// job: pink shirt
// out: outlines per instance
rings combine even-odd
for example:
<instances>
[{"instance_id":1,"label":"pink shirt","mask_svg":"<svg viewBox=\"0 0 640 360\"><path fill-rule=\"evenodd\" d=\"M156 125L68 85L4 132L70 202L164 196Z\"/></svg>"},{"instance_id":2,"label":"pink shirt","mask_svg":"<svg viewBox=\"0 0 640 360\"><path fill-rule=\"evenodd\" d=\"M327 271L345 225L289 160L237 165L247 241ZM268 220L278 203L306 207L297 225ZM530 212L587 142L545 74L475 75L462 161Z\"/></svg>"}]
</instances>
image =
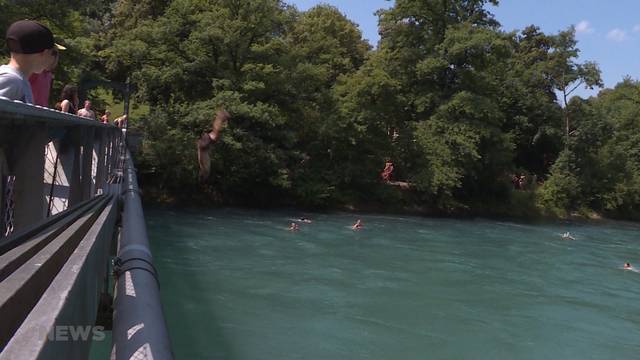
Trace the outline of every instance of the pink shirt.
<instances>
[{"instance_id":1,"label":"pink shirt","mask_svg":"<svg viewBox=\"0 0 640 360\"><path fill-rule=\"evenodd\" d=\"M32 74L29 78L29 82L31 86L33 95L34 105L38 105L48 107L49 95L53 76L50 71L45 70L39 74Z\"/></svg>"}]
</instances>

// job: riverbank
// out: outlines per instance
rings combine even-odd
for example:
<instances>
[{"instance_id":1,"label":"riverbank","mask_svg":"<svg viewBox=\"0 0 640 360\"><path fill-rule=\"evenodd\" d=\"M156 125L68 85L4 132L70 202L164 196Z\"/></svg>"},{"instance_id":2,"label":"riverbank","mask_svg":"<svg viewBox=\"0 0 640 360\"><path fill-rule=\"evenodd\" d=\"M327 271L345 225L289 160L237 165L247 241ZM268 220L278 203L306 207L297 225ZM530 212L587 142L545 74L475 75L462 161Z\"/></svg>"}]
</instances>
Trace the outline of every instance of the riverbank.
<instances>
[{"instance_id":1,"label":"riverbank","mask_svg":"<svg viewBox=\"0 0 640 360\"><path fill-rule=\"evenodd\" d=\"M143 200L145 204L153 206L218 207L234 207L252 209L290 209L294 208L301 212L317 212L321 213L346 212L365 214L376 214L399 215L460 219L480 218L517 221L531 223L551 221L563 221L605 223L619 221L638 222L640 219L628 218L596 212L590 209L584 209L562 212L545 211L535 204L535 196L534 192L514 191L509 198L509 202L483 201L477 201L467 204L460 204L456 207L442 208L420 204L416 201L410 202L397 201L393 202L369 201L363 201L347 202L330 206L306 206L284 201L280 203L260 204L244 202L237 203L226 201L214 194L197 194L185 192L177 194L169 194L168 192L145 188L143 192Z\"/></svg>"}]
</instances>

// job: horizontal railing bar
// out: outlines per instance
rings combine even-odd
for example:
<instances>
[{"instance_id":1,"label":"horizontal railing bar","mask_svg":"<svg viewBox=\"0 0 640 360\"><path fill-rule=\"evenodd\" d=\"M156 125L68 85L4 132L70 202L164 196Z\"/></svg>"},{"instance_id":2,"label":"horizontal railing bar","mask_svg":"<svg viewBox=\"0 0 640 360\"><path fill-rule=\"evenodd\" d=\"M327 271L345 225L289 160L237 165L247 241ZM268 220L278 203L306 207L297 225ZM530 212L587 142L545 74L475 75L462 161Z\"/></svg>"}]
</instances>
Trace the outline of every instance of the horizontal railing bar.
<instances>
[{"instance_id":1,"label":"horizontal railing bar","mask_svg":"<svg viewBox=\"0 0 640 360\"><path fill-rule=\"evenodd\" d=\"M47 222L49 225L37 234L29 234L16 239L17 246L10 250L0 256L0 282L8 276L44 247L67 228L95 204L103 196L99 196L67 211L65 215L59 218L54 222Z\"/></svg>"},{"instance_id":2,"label":"horizontal railing bar","mask_svg":"<svg viewBox=\"0 0 640 360\"><path fill-rule=\"evenodd\" d=\"M0 238L0 254L3 254L49 229L54 226L65 218L74 214L79 210L84 209L92 203L98 200L99 196L95 197L78 204L77 206L67 209L40 222L36 223L17 231L8 237L4 238Z\"/></svg>"},{"instance_id":3,"label":"horizontal railing bar","mask_svg":"<svg viewBox=\"0 0 640 360\"><path fill-rule=\"evenodd\" d=\"M86 329L94 324L97 311L99 290L106 271L105 263L108 258L108 251L117 218L117 202L112 198L79 244L76 249L42 296L41 299L29 314L0 355L0 360L66 359L76 359L87 358L94 332L87 332L87 338L81 339L55 339L57 326L70 326L76 329Z\"/></svg>"},{"instance_id":4,"label":"horizontal railing bar","mask_svg":"<svg viewBox=\"0 0 640 360\"><path fill-rule=\"evenodd\" d=\"M97 120L89 119L56 110L34 105L24 103L17 101L12 101L8 99L0 97L0 124L5 123L14 123L18 121L22 124L32 124L45 123L49 126L57 127L74 126L95 127L109 129L120 130L112 124L103 123Z\"/></svg>"},{"instance_id":5,"label":"horizontal railing bar","mask_svg":"<svg viewBox=\"0 0 640 360\"><path fill-rule=\"evenodd\" d=\"M92 210L86 213L33 257L0 283L0 319L2 319L2 326L0 326L0 349L6 344L49 285L96 219L110 198L105 196L93 206Z\"/></svg>"}]
</instances>

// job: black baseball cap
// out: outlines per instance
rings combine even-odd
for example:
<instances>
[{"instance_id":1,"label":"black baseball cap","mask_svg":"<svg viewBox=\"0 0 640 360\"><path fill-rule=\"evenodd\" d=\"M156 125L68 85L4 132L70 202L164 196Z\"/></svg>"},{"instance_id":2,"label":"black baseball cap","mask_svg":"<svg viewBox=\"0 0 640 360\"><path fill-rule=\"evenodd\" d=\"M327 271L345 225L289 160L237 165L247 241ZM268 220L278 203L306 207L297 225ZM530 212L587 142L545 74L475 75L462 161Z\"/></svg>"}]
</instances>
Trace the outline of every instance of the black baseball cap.
<instances>
[{"instance_id":1,"label":"black baseball cap","mask_svg":"<svg viewBox=\"0 0 640 360\"><path fill-rule=\"evenodd\" d=\"M31 54L38 53L55 47L59 50L65 50L66 48L55 43L53 33L45 26L37 22L29 20L21 20L11 24L6 33L6 41L9 51L14 53Z\"/></svg>"}]
</instances>

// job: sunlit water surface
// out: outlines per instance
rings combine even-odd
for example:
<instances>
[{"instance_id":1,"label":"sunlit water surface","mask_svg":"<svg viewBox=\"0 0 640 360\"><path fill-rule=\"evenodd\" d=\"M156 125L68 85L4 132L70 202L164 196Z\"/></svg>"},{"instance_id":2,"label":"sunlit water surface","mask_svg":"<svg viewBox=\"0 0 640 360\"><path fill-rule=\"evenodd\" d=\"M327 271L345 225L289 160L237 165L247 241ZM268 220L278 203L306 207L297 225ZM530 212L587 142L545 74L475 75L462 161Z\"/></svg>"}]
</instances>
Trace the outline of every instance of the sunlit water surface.
<instances>
[{"instance_id":1,"label":"sunlit water surface","mask_svg":"<svg viewBox=\"0 0 640 360\"><path fill-rule=\"evenodd\" d=\"M162 298L176 359L564 359L632 359L640 357L640 274L620 269L624 261L640 263L640 227L632 224L579 224L561 223L530 225L484 220L453 220L412 217L341 214L304 214L314 220L293 234L285 229L299 213L237 210L147 209L146 216L156 264L160 274ZM359 216L366 226L358 232L348 227ZM576 241L561 240L560 234L570 230Z\"/></svg>"}]
</instances>

